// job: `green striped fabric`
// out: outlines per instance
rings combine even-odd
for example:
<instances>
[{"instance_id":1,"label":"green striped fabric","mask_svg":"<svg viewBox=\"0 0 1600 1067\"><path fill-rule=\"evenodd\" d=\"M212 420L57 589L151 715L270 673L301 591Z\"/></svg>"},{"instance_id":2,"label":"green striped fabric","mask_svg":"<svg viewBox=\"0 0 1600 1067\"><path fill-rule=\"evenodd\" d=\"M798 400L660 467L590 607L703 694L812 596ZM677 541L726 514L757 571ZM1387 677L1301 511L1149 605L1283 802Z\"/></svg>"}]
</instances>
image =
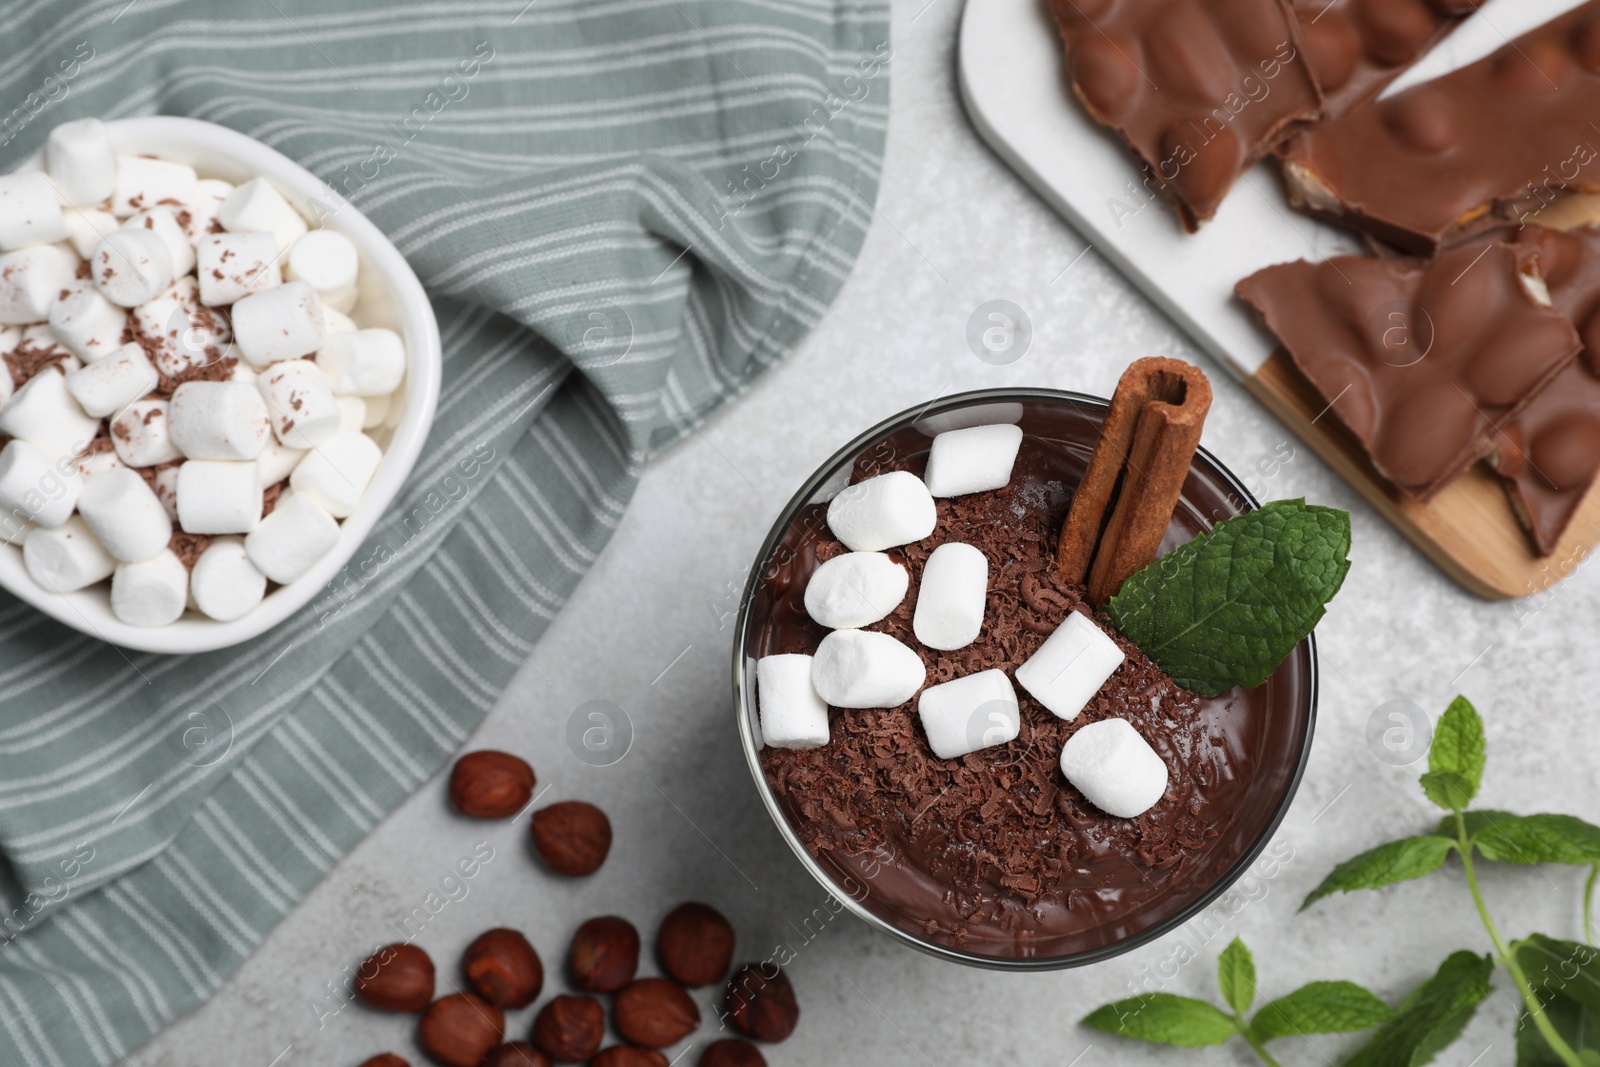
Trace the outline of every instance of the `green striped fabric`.
<instances>
[{"instance_id":1,"label":"green striped fabric","mask_svg":"<svg viewBox=\"0 0 1600 1067\"><path fill-rule=\"evenodd\" d=\"M335 862L443 763L486 713L617 524L643 465L790 351L842 286L871 218L886 125L889 46L885 0L437 0L415 3L0 0L0 170L15 164L67 118L169 113L211 120L262 139L323 178L396 241L432 294L444 339L444 383L437 420L413 478L378 530L315 605L252 645L188 659L120 652L0 599L0 1064L61 1067L109 1063L212 993Z\"/></svg>"}]
</instances>

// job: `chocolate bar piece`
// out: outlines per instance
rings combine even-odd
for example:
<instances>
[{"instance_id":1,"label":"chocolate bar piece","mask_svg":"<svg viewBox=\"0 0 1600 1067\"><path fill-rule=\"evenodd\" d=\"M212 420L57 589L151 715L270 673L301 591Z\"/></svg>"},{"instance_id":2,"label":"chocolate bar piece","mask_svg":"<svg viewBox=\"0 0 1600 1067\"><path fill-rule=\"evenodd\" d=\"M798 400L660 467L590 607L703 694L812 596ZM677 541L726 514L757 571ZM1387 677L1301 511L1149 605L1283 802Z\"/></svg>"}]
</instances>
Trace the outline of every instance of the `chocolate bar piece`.
<instances>
[{"instance_id":1,"label":"chocolate bar piece","mask_svg":"<svg viewBox=\"0 0 1600 1067\"><path fill-rule=\"evenodd\" d=\"M1212 215L1237 177L1278 144L1290 131L1320 115L1320 96L1299 46L1298 27L1286 0L1050 0L1066 46L1068 74L1076 96L1095 119L1120 134L1143 166L1145 187L1170 199L1190 232Z\"/></svg>"},{"instance_id":2,"label":"chocolate bar piece","mask_svg":"<svg viewBox=\"0 0 1600 1067\"><path fill-rule=\"evenodd\" d=\"M1504 479L1514 509L1540 555L1552 553L1600 471L1600 227L1586 227L1564 232L1531 225L1516 233L1515 242L1538 250L1541 268L1554 308L1572 320L1584 345L1583 352L1502 429L1492 458L1495 471Z\"/></svg>"},{"instance_id":3,"label":"chocolate bar piece","mask_svg":"<svg viewBox=\"0 0 1600 1067\"><path fill-rule=\"evenodd\" d=\"M1297 134L1280 152L1291 201L1308 212L1356 228L1413 254L1428 255L1468 237L1521 219L1567 191L1600 191L1600 135L1591 123L1600 107L1600 2L1591 1L1510 43L1480 61Z\"/></svg>"},{"instance_id":4,"label":"chocolate bar piece","mask_svg":"<svg viewBox=\"0 0 1600 1067\"><path fill-rule=\"evenodd\" d=\"M1547 304L1536 252L1531 246L1499 243L1454 248L1429 261L1405 257L1342 256L1314 264L1301 261L1269 267L1239 282L1235 292L1257 310L1298 367L1369 454L1375 467L1399 489L1423 502L1493 448L1497 429L1506 424L1580 351L1580 340L1569 319Z\"/></svg>"},{"instance_id":5,"label":"chocolate bar piece","mask_svg":"<svg viewBox=\"0 0 1600 1067\"><path fill-rule=\"evenodd\" d=\"M1293 0L1293 9L1299 21L1305 55L1323 96L1324 117L1338 117L1379 94L1389 83L1442 39L1478 6L1474 0Z\"/></svg>"}]
</instances>

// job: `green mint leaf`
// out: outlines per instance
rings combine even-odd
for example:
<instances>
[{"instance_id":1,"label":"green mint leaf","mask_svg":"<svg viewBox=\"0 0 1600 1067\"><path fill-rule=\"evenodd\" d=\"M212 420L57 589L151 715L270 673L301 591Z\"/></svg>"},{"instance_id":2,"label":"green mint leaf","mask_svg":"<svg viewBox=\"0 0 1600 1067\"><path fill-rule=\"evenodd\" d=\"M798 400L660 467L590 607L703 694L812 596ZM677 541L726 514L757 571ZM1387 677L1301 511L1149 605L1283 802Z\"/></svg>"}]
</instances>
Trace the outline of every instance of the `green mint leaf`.
<instances>
[{"instance_id":1,"label":"green mint leaf","mask_svg":"<svg viewBox=\"0 0 1600 1067\"><path fill-rule=\"evenodd\" d=\"M1318 623L1349 570L1350 524L1348 512L1289 500L1272 502L1255 511L1228 519L1131 576L1105 606L1112 623L1186 689L1212 697L1237 686L1248 688L1261 684Z\"/></svg>"},{"instance_id":2,"label":"green mint leaf","mask_svg":"<svg viewBox=\"0 0 1600 1067\"><path fill-rule=\"evenodd\" d=\"M1544 1015L1557 1032L1580 1057L1580 1061L1588 1067L1600 1064L1600 1011L1581 1003L1557 997L1543 1007ZM1519 1014L1516 1038L1516 1067L1566 1067L1565 1063L1549 1046L1525 1007Z\"/></svg>"},{"instance_id":3,"label":"green mint leaf","mask_svg":"<svg viewBox=\"0 0 1600 1067\"><path fill-rule=\"evenodd\" d=\"M1242 1015L1250 1009L1256 994L1256 972L1252 955L1240 938L1235 937L1220 955L1218 963L1218 984L1225 1000L1237 1012Z\"/></svg>"},{"instance_id":4,"label":"green mint leaf","mask_svg":"<svg viewBox=\"0 0 1600 1067\"><path fill-rule=\"evenodd\" d=\"M1189 1048L1198 1048L1222 1044L1237 1033L1233 1020L1219 1009L1203 1001L1164 993L1147 993L1102 1006L1083 1019L1082 1024L1104 1032L1156 1043Z\"/></svg>"},{"instance_id":5,"label":"green mint leaf","mask_svg":"<svg viewBox=\"0 0 1600 1067\"><path fill-rule=\"evenodd\" d=\"M1302 902L1301 911L1322 898L1337 892L1376 888L1421 877L1441 867L1454 845L1452 839L1441 836L1428 835L1401 839L1374 848L1338 865Z\"/></svg>"},{"instance_id":6,"label":"green mint leaf","mask_svg":"<svg viewBox=\"0 0 1600 1067\"><path fill-rule=\"evenodd\" d=\"M1525 864L1552 863L1587 865L1600 861L1600 828L1575 817L1561 814L1539 814L1522 816L1493 813L1495 817L1485 818L1476 824L1475 843L1483 856L1494 861Z\"/></svg>"},{"instance_id":7,"label":"green mint leaf","mask_svg":"<svg viewBox=\"0 0 1600 1067\"><path fill-rule=\"evenodd\" d=\"M1443 809L1453 811L1464 809L1471 801L1476 791L1472 783L1461 774L1451 771L1428 771L1420 777L1420 783L1429 800Z\"/></svg>"},{"instance_id":8,"label":"green mint leaf","mask_svg":"<svg viewBox=\"0 0 1600 1067\"><path fill-rule=\"evenodd\" d=\"M1491 989L1489 981L1494 965L1491 957L1461 951L1453 954L1442 963L1433 977L1423 983L1408 996L1396 1015L1377 1030L1370 1041L1345 1063L1345 1067L1420 1067L1455 1040Z\"/></svg>"},{"instance_id":9,"label":"green mint leaf","mask_svg":"<svg viewBox=\"0 0 1600 1067\"><path fill-rule=\"evenodd\" d=\"M1365 988L1347 981L1320 981L1308 984L1262 1007L1250 1024L1252 1035L1259 1041L1264 1042L1284 1037L1323 1033L1349 1033L1367 1029L1389 1021L1396 1014L1387 1004Z\"/></svg>"},{"instance_id":10,"label":"green mint leaf","mask_svg":"<svg viewBox=\"0 0 1600 1067\"><path fill-rule=\"evenodd\" d=\"M1553 939L1537 933L1512 945L1512 953L1521 967L1530 986L1541 1002L1547 1004L1559 997L1577 1002L1600 1012L1600 948L1576 942Z\"/></svg>"},{"instance_id":11,"label":"green mint leaf","mask_svg":"<svg viewBox=\"0 0 1600 1067\"><path fill-rule=\"evenodd\" d=\"M1485 760L1485 742L1483 722L1470 701L1458 695L1439 719L1429 751L1429 771L1434 774L1451 773L1460 776L1469 788L1466 800L1457 804L1441 805L1452 808L1465 808L1480 787ZM1429 788L1425 779L1424 788Z\"/></svg>"}]
</instances>

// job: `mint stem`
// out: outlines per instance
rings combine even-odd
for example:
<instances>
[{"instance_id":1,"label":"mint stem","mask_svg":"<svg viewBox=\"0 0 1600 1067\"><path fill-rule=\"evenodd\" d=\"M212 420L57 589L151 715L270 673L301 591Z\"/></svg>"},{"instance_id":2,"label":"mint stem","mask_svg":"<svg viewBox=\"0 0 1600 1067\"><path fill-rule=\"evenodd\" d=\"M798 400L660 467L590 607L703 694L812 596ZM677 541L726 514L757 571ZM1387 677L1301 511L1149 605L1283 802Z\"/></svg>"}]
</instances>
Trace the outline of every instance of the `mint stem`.
<instances>
[{"instance_id":1,"label":"mint stem","mask_svg":"<svg viewBox=\"0 0 1600 1067\"><path fill-rule=\"evenodd\" d=\"M1582 1061L1556 1030L1532 990L1521 967L1509 950L1491 916L1481 893L1472 860L1473 844L1467 834L1465 821L1461 809L1456 809L1455 813L1458 831L1458 842L1466 879L1479 916L1494 945L1500 963L1505 966L1537 1028L1548 1046L1568 1067L1584 1067Z\"/></svg>"},{"instance_id":2,"label":"mint stem","mask_svg":"<svg viewBox=\"0 0 1600 1067\"><path fill-rule=\"evenodd\" d=\"M1583 929L1586 942L1591 945L1595 945L1595 938L1593 920L1593 901L1597 880L1600 876L1600 863L1591 864L1590 872L1585 887L1583 905Z\"/></svg>"},{"instance_id":3,"label":"mint stem","mask_svg":"<svg viewBox=\"0 0 1600 1067\"><path fill-rule=\"evenodd\" d=\"M1237 1031L1261 1060L1269 1067L1281 1067L1278 1061L1268 1052L1263 1044L1255 1038L1242 1016L1235 1011L1233 1018Z\"/></svg>"}]
</instances>

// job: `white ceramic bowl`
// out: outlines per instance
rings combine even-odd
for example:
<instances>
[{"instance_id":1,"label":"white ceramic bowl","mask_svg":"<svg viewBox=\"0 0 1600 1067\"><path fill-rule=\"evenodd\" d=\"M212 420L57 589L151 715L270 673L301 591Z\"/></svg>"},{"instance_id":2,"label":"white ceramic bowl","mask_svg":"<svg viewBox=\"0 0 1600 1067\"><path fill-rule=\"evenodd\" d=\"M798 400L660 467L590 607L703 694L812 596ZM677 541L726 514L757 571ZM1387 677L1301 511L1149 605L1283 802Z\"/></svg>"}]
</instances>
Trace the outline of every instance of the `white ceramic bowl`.
<instances>
[{"instance_id":1,"label":"white ceramic bowl","mask_svg":"<svg viewBox=\"0 0 1600 1067\"><path fill-rule=\"evenodd\" d=\"M407 351L407 376L382 427L368 431L384 449L384 456L357 510L342 522L338 544L299 580L274 590L251 612L232 622L217 622L190 610L174 624L158 628L133 627L119 620L111 612L108 582L65 595L42 590L26 572L19 547L0 545L0 586L63 623L95 637L127 648L160 653L194 653L228 647L257 637L309 603L345 565L378 522L414 466L431 426L440 388L441 346L436 319L418 278L392 243L349 203L335 197L321 180L274 149L231 129L195 119L157 116L118 120L106 123L119 154L147 154L192 165L201 176L239 183L258 176L267 178L304 216L351 239L360 254L360 300L351 315L360 325L390 327L403 337ZM42 166L42 154L34 154L16 169L35 170Z\"/></svg>"}]
</instances>

